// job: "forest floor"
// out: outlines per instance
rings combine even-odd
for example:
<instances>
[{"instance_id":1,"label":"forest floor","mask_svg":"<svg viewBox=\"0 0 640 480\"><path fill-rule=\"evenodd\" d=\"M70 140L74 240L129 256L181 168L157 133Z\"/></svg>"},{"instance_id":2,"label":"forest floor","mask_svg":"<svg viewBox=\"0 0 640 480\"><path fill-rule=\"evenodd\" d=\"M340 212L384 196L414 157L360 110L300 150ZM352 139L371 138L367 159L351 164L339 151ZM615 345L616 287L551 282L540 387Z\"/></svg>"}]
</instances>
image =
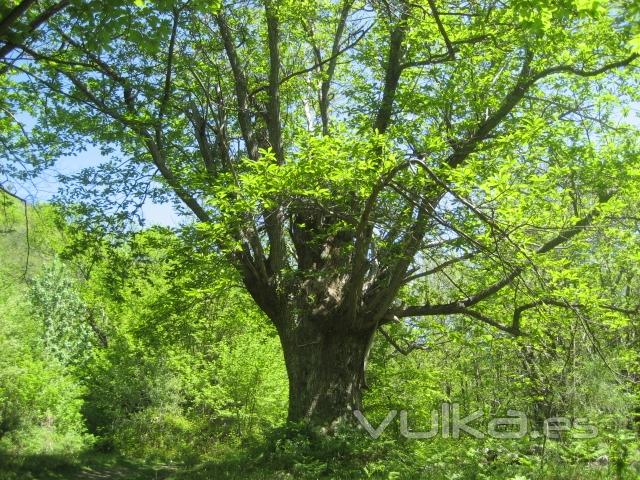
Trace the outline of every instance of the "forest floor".
<instances>
[{"instance_id":1,"label":"forest floor","mask_svg":"<svg viewBox=\"0 0 640 480\"><path fill-rule=\"evenodd\" d=\"M68 457L39 455L17 459L0 456L0 480L213 480L262 480L266 478L293 479L294 477L284 472L276 472L272 475L249 468L245 459L235 458L200 463L196 465L149 463L128 459L114 454L88 452L72 459Z\"/></svg>"},{"instance_id":2,"label":"forest floor","mask_svg":"<svg viewBox=\"0 0 640 480\"><path fill-rule=\"evenodd\" d=\"M354 479L354 475L307 475L303 476L269 465L260 465L241 455L231 455L227 458L190 465L176 464L148 463L129 459L113 454L89 452L72 458L41 455L17 459L0 456L0 480L293 480L298 478L336 480ZM636 469L627 469L624 473L602 466L584 464L582 468L552 469L553 472L539 472L536 476L507 475L485 476L481 478L522 479L535 478L551 480L640 480L640 471ZM357 478L406 478L387 475L379 476L357 475ZM415 478L444 479L453 477L447 476L427 477L419 475ZM454 477L463 479L478 477L465 475Z\"/></svg>"},{"instance_id":3,"label":"forest floor","mask_svg":"<svg viewBox=\"0 0 640 480\"><path fill-rule=\"evenodd\" d=\"M156 464L152 465L129 460L113 455L92 453L85 455L71 462L65 458L40 456L21 459L19 464L12 462L4 462L0 467L0 480L155 480L165 480L181 478L181 474L187 473L185 468L171 465Z\"/></svg>"}]
</instances>

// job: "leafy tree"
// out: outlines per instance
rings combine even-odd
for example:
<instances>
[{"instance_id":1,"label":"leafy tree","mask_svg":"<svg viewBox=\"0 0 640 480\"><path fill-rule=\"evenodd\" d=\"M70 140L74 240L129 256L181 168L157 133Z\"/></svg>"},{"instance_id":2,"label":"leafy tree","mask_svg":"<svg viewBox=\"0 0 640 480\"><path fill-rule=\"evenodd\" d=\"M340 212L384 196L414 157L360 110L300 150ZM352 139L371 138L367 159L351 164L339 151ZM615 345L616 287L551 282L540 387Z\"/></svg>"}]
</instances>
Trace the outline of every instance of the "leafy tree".
<instances>
[{"instance_id":1,"label":"leafy tree","mask_svg":"<svg viewBox=\"0 0 640 480\"><path fill-rule=\"evenodd\" d=\"M83 254L73 251L65 267L46 271L35 285L39 296L33 303L44 306L42 318L57 328L50 337L70 353L78 351L85 354L82 362L68 363L81 368L70 369L86 388L84 413L91 432L99 435L101 449L114 448L128 456L168 460L191 459L227 444L261 438L270 427L283 421L286 402L286 378L276 333L240 286L233 271L216 252L202 252L202 258L186 247L175 234L163 228L152 228L130 236L126 242L104 239ZM81 280L70 282L73 271L82 272ZM80 340L89 333L89 342L80 345ZM43 292L45 286L52 286L51 293Z\"/></svg>"},{"instance_id":2,"label":"leafy tree","mask_svg":"<svg viewBox=\"0 0 640 480\"><path fill-rule=\"evenodd\" d=\"M64 152L70 145L62 146L54 132L29 128L27 120L18 117L17 113L34 113L26 98L35 94L21 89L19 83L6 74L9 70L9 64L19 60L22 56L11 58L19 42L23 42L46 26L48 20L69 5L68 0L39 2L35 0L9 0L0 5L0 58L5 62L0 68L0 92L2 92L0 103L0 141L3 151L3 161L0 165L0 191L22 201L26 205L26 201L13 192L12 180L23 180L49 166L55 158ZM40 104L34 101L31 107Z\"/></svg>"},{"instance_id":3,"label":"leafy tree","mask_svg":"<svg viewBox=\"0 0 640 480\"><path fill-rule=\"evenodd\" d=\"M326 426L360 408L367 358L375 333L383 328L387 337L400 333L387 326L403 318L454 318L460 316L512 335L543 335L549 323L531 316L559 309L567 316L634 315L638 308L614 292L597 292L595 252L611 251L606 239L617 234L621 249L635 242L633 211L638 198L638 135L635 127L624 119L628 104L636 99L637 36L628 22L625 1L484 1L470 3L425 1L244 1L224 4L199 1L117 2L73 1L49 20L46 27L11 42L13 53L2 60L22 93L16 97L15 108L30 102L38 131L57 133L59 144L96 143L116 160L68 179L75 218L91 217L103 231L114 226L101 213L108 207L121 220L134 216L148 196L167 194L197 221L198 236L184 235L195 251L216 251L235 267L246 290L275 326L283 349L289 381L289 418Z\"/></svg>"},{"instance_id":4,"label":"leafy tree","mask_svg":"<svg viewBox=\"0 0 640 480\"><path fill-rule=\"evenodd\" d=\"M25 224L21 206L11 197L1 194L2 198L2 219L4 227L0 234L0 257L2 261L0 272L0 408L0 459L3 476L5 472L5 461L15 456L37 454L74 454L91 443L92 438L87 434L81 410L85 391L79 380L58 358L70 358L63 342L59 342L55 352L45 346L44 325L40 317L33 315L34 306L30 301L28 280L42 274L43 266L53 258L52 247L58 239L53 224L53 211L49 208L28 206L28 215L30 219L29 244L24 242ZM60 292L62 297L70 297L70 290ZM29 268L25 270L25 261Z\"/></svg>"}]
</instances>

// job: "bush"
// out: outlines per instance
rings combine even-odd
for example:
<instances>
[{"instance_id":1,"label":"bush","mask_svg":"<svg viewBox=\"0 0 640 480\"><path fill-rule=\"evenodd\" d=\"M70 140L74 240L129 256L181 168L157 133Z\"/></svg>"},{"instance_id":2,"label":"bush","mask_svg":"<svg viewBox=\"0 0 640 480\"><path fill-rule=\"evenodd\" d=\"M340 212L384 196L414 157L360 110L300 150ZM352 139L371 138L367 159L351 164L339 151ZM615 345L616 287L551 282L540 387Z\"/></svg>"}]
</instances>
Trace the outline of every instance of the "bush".
<instances>
[{"instance_id":1,"label":"bush","mask_svg":"<svg viewBox=\"0 0 640 480\"><path fill-rule=\"evenodd\" d=\"M183 461L189 458L193 449L192 439L194 427L191 421L182 415L179 410L166 410L158 408L149 408L137 413L122 421L115 429L113 436L113 442L118 451L128 457L157 461Z\"/></svg>"},{"instance_id":2,"label":"bush","mask_svg":"<svg viewBox=\"0 0 640 480\"><path fill-rule=\"evenodd\" d=\"M37 336L42 330L30 315L30 307L23 288L16 285L3 291L4 298L0 298L0 317L4 320L0 324L0 407L0 450L6 454L19 457L28 455L43 454L54 455L58 453L67 454L80 451L92 443L93 438L87 434L81 411L84 391L79 382L54 358L45 351L42 340Z\"/></svg>"},{"instance_id":3,"label":"bush","mask_svg":"<svg viewBox=\"0 0 640 480\"><path fill-rule=\"evenodd\" d=\"M0 360L0 439L0 449L13 455L49 454L64 453L79 451L91 443L92 439L86 432L81 412L83 390L75 380L65 374L61 366L51 359L36 358L7 338L0 340L0 350L4 353Z\"/></svg>"}]
</instances>

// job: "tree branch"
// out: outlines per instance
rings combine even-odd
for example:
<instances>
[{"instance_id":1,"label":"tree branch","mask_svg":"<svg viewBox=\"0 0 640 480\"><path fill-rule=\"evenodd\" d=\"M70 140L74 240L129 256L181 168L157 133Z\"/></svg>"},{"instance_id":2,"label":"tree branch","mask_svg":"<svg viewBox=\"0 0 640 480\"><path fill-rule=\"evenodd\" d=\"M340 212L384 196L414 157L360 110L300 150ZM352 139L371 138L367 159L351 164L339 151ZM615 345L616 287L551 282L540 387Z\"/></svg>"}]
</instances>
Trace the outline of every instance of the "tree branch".
<instances>
[{"instance_id":1,"label":"tree branch","mask_svg":"<svg viewBox=\"0 0 640 480\"><path fill-rule=\"evenodd\" d=\"M5 17L0 20L0 37L5 36L9 31L12 26L21 16L25 14L32 4L38 0L24 0L16 5Z\"/></svg>"},{"instance_id":2,"label":"tree branch","mask_svg":"<svg viewBox=\"0 0 640 480\"><path fill-rule=\"evenodd\" d=\"M408 307L398 311L394 311L393 314L399 317L424 316L455 313L465 313L459 310L466 309L483 301L491 297L510 284L524 271L524 267L518 267L501 279L477 293L462 299L442 304L415 306ZM584 230L584 227L592 223L595 218L600 214L600 210L596 207L582 219L572 226L563 230L553 239L546 243L535 251L536 254L543 254L568 241L579 233ZM599 203L604 203L610 199L613 195L609 195L600 198Z\"/></svg>"},{"instance_id":3,"label":"tree branch","mask_svg":"<svg viewBox=\"0 0 640 480\"><path fill-rule=\"evenodd\" d=\"M355 40L338 50L335 55L333 55L325 59L317 61L309 67L284 75L280 79L280 85L282 85L286 82L296 77L316 70L320 67L334 60L337 60L342 54L356 46L366 35L371 29L374 26L372 25L361 31L359 35ZM260 92L265 91L270 87L267 83L266 85L262 85L252 90L250 93L251 97Z\"/></svg>"},{"instance_id":4,"label":"tree branch","mask_svg":"<svg viewBox=\"0 0 640 480\"><path fill-rule=\"evenodd\" d=\"M247 81L244 73L242 69L231 32L225 17L221 11L216 16L216 20L223 42L226 54L233 74L238 112L238 120L242 134L247 150L247 154L250 159L255 160L258 158L258 144L255 138L254 128L250 112L249 94Z\"/></svg>"},{"instance_id":5,"label":"tree branch","mask_svg":"<svg viewBox=\"0 0 640 480\"><path fill-rule=\"evenodd\" d=\"M412 343L404 347L399 344L388 332L386 332L384 328L380 327L379 326L378 330L383 336L388 343L399 353L403 355L409 355L412 351L417 350L429 351L433 349L425 345L416 343Z\"/></svg>"},{"instance_id":6,"label":"tree branch","mask_svg":"<svg viewBox=\"0 0 640 480\"><path fill-rule=\"evenodd\" d=\"M388 126L392 115L393 105L400 78L402 72L401 61L403 54L403 45L407 30L408 11L405 9L398 23L393 29L390 36L389 48L385 72L385 76L381 103L374 124L374 128L380 133L384 133Z\"/></svg>"},{"instance_id":7,"label":"tree branch","mask_svg":"<svg viewBox=\"0 0 640 480\"><path fill-rule=\"evenodd\" d=\"M348 16L354 0L345 0L341 11L333 42L331 54L327 70L324 74L321 86L319 104L322 126L324 135L328 135L329 131L329 92L335 71L340 51L340 43L344 30Z\"/></svg>"},{"instance_id":8,"label":"tree branch","mask_svg":"<svg viewBox=\"0 0 640 480\"><path fill-rule=\"evenodd\" d=\"M163 91L158 111L157 125L155 129L156 137L156 142L159 148L162 148L162 124L171 94L174 53L180 12L174 9L173 14L173 20L167 55L166 67Z\"/></svg>"},{"instance_id":9,"label":"tree branch","mask_svg":"<svg viewBox=\"0 0 640 480\"><path fill-rule=\"evenodd\" d=\"M25 38L33 33L41 26L45 23L54 15L65 8L70 4L69 0L62 0L50 7L35 18L29 25L29 30L22 36ZM4 58L12 52L17 47L17 43L10 42L6 42L4 46L0 48L0 59ZM0 69L0 74L6 73L7 67Z\"/></svg>"},{"instance_id":10,"label":"tree branch","mask_svg":"<svg viewBox=\"0 0 640 480\"><path fill-rule=\"evenodd\" d=\"M474 132L466 141L459 143L446 161L451 168L461 165L517 105L531 87L538 81L550 75L561 73L571 73L585 77L597 76L613 69L628 65L639 56L634 54L622 60L609 63L595 70L587 71L568 66L560 66L546 69L537 73L532 72L530 66L533 56L531 52L527 51L515 85L507 95L498 109L476 128ZM404 276L409 264L407 260L409 254L414 254L420 243L425 231L426 219L424 215L419 215L412 227L410 236L417 235L412 244L407 244L406 254L401 257L392 268L394 272L391 276L400 279ZM464 305L469 306L484 300L511 283L523 270L521 266L483 292L462 301ZM593 211L590 218L586 218L540 248L536 253L544 253L567 241L578 233L599 214ZM446 190L434 188L433 199L424 203L431 205L437 202ZM390 303L380 301L381 292L372 303L374 308L383 308ZM429 314L430 308L426 307L416 307L414 315ZM389 280L390 284L397 285L396 281ZM384 317L385 313L376 314ZM608 199L603 197L604 202Z\"/></svg>"},{"instance_id":11,"label":"tree branch","mask_svg":"<svg viewBox=\"0 0 640 480\"><path fill-rule=\"evenodd\" d=\"M417 279L432 275L441 271L450 266L458 263L465 260L472 258L480 253L476 251L464 254L459 257L457 257L447 260L440 264L430 269L423 272L413 274L407 277L403 280L403 284L409 283Z\"/></svg>"},{"instance_id":12,"label":"tree branch","mask_svg":"<svg viewBox=\"0 0 640 480\"><path fill-rule=\"evenodd\" d=\"M439 31L445 43L448 53L448 57L453 60L455 57L455 51L442 22L437 8L434 0L428 0L429 5L433 16Z\"/></svg>"}]
</instances>

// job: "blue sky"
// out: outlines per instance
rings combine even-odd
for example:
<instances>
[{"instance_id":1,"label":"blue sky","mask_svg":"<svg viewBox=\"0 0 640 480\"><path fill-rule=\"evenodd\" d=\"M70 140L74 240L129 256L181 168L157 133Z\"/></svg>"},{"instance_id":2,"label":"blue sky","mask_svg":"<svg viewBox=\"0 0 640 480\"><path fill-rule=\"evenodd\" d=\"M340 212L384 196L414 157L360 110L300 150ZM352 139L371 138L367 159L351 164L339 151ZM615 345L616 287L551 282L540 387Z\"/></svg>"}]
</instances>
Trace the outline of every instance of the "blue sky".
<instances>
[{"instance_id":1,"label":"blue sky","mask_svg":"<svg viewBox=\"0 0 640 480\"><path fill-rule=\"evenodd\" d=\"M69 176L85 168L94 167L108 160L108 158L102 155L99 148L91 145L86 145L84 151L72 156L66 156L58 159L53 167L48 169L40 175L27 181L19 182L13 179L8 182L9 189L21 197L32 203L47 202L55 196L62 185L58 177L61 174ZM156 225L177 226L186 218L180 216L170 203L159 204L148 200L143 207L143 215L145 219L146 226ZM30 132L36 122L28 113L20 112L14 116L22 125L25 131Z\"/></svg>"},{"instance_id":2,"label":"blue sky","mask_svg":"<svg viewBox=\"0 0 640 480\"><path fill-rule=\"evenodd\" d=\"M45 202L51 199L58 191L61 184L58 178L58 174L70 175L78 172L84 168L96 166L107 160L96 147L88 146L86 150L78 155L61 158L54 166L35 178L22 183L12 182L12 186L17 194L31 202ZM147 226L154 225L176 226L181 223L181 218L170 203L160 204L147 201L143 207L143 214Z\"/></svg>"}]
</instances>

